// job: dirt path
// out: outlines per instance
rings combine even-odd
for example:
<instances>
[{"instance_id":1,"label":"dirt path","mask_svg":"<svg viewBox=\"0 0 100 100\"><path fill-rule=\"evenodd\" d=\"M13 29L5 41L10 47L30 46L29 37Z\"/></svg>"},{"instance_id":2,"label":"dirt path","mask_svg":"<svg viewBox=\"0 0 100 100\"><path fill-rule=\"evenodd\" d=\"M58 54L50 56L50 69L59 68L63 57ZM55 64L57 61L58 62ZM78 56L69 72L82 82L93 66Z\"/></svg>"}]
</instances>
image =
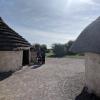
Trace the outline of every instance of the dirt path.
<instances>
[{"instance_id":1,"label":"dirt path","mask_svg":"<svg viewBox=\"0 0 100 100\"><path fill-rule=\"evenodd\" d=\"M60 58L62 59L54 58L48 58L45 65L42 66L36 69L26 68L15 73L10 77L2 81L0 81L0 100L74 100L75 96L80 93L81 90L84 85L84 60L80 59Z\"/></svg>"}]
</instances>

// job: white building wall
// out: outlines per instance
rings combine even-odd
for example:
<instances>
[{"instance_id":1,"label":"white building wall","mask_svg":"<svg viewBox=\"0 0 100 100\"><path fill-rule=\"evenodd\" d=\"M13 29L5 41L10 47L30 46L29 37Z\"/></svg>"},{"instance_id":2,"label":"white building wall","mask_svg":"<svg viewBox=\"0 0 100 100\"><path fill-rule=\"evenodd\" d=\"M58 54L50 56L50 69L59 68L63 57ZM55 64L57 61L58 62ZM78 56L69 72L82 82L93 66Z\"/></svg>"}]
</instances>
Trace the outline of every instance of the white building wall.
<instances>
[{"instance_id":1,"label":"white building wall","mask_svg":"<svg viewBox=\"0 0 100 100\"><path fill-rule=\"evenodd\" d=\"M99 96L100 96L100 54L91 53L87 53L85 54L86 62L86 66L85 70L86 74L86 85L89 89L89 92L93 92Z\"/></svg>"},{"instance_id":2,"label":"white building wall","mask_svg":"<svg viewBox=\"0 0 100 100\"><path fill-rule=\"evenodd\" d=\"M14 71L18 70L22 65L22 63L23 51L0 51L0 72Z\"/></svg>"}]
</instances>

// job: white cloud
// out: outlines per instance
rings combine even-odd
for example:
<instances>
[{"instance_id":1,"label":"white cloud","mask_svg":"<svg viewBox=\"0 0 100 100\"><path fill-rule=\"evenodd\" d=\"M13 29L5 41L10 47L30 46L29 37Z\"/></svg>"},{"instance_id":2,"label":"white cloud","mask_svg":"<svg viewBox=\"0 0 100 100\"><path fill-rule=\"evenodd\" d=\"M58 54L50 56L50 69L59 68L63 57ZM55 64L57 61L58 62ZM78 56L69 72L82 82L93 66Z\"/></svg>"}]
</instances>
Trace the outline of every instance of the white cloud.
<instances>
[{"instance_id":1,"label":"white cloud","mask_svg":"<svg viewBox=\"0 0 100 100\"><path fill-rule=\"evenodd\" d=\"M95 3L91 0L79 0L83 3L92 4L93 4Z\"/></svg>"},{"instance_id":2,"label":"white cloud","mask_svg":"<svg viewBox=\"0 0 100 100\"><path fill-rule=\"evenodd\" d=\"M100 5L100 3L99 5L100 1L99 3L97 2L95 1L97 0L80 0L80 2L87 4L98 6Z\"/></svg>"},{"instance_id":3,"label":"white cloud","mask_svg":"<svg viewBox=\"0 0 100 100\"><path fill-rule=\"evenodd\" d=\"M0 2L0 11L2 16L6 19L8 24L14 27L14 29L20 33L32 43L36 42L43 43L51 44L54 42L63 42L63 43L71 39L75 39L84 28L85 27L92 21L98 17L100 9L99 3L98 3L100 0L30 0L30 2L27 0L12 0L8 1L6 0L2 0L2 2Z\"/></svg>"}]
</instances>

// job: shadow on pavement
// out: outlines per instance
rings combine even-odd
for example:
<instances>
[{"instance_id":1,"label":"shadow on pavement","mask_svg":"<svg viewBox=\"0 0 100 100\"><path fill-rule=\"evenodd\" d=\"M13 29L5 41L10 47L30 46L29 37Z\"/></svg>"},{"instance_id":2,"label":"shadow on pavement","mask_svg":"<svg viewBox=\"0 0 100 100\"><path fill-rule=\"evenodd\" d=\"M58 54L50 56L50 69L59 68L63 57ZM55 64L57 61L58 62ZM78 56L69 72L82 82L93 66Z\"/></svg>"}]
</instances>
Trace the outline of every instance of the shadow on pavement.
<instances>
[{"instance_id":1,"label":"shadow on pavement","mask_svg":"<svg viewBox=\"0 0 100 100\"><path fill-rule=\"evenodd\" d=\"M80 95L77 96L75 100L100 100L100 97L96 96L94 93L89 93L87 92L88 88L86 87L84 87L84 88Z\"/></svg>"},{"instance_id":2,"label":"shadow on pavement","mask_svg":"<svg viewBox=\"0 0 100 100\"><path fill-rule=\"evenodd\" d=\"M41 65L37 64L39 65L34 65L30 68L32 69L36 69L42 66L43 65Z\"/></svg>"},{"instance_id":3,"label":"shadow on pavement","mask_svg":"<svg viewBox=\"0 0 100 100\"><path fill-rule=\"evenodd\" d=\"M11 76L14 72L10 71L8 72L0 72L0 81L1 81ZM32 65L31 69L36 69L42 66L44 64L35 64L37 65Z\"/></svg>"},{"instance_id":4,"label":"shadow on pavement","mask_svg":"<svg viewBox=\"0 0 100 100\"><path fill-rule=\"evenodd\" d=\"M4 72L0 73L0 81L1 81L11 76L13 73L12 71L8 72Z\"/></svg>"}]
</instances>

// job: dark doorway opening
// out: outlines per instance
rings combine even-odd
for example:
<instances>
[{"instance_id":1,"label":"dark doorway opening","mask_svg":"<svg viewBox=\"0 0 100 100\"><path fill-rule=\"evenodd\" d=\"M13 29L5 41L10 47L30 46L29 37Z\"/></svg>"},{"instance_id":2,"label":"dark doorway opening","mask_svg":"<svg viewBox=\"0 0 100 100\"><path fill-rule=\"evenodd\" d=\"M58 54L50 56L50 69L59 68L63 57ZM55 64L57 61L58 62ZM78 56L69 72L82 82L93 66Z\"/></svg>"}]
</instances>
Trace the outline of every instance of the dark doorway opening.
<instances>
[{"instance_id":1,"label":"dark doorway opening","mask_svg":"<svg viewBox=\"0 0 100 100\"><path fill-rule=\"evenodd\" d=\"M30 64L29 63L29 50L24 50L23 53L23 66Z\"/></svg>"}]
</instances>

